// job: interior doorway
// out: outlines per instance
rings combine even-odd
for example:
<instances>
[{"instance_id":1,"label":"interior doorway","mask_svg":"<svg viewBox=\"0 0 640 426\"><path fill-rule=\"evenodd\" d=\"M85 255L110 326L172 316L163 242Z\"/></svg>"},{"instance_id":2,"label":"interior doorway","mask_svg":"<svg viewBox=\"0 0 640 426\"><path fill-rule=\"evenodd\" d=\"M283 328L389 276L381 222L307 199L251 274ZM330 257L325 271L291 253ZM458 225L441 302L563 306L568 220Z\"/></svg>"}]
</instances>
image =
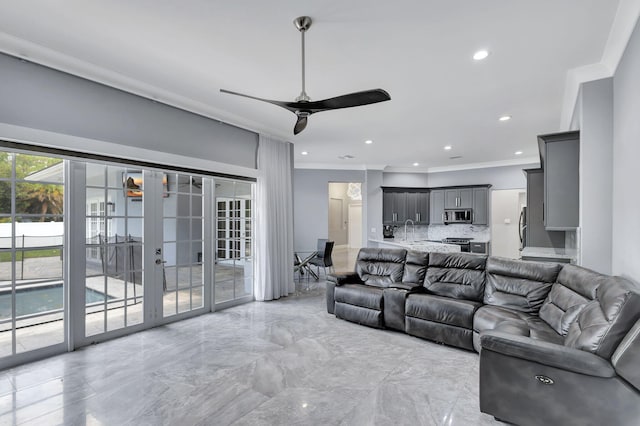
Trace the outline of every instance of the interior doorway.
<instances>
[{"instance_id":1,"label":"interior doorway","mask_svg":"<svg viewBox=\"0 0 640 426\"><path fill-rule=\"evenodd\" d=\"M328 238L335 242L333 254L333 259L334 265L344 265L347 269L351 269L350 260L354 258L353 253L357 253L362 244L362 195L360 182L330 182L328 185Z\"/></svg>"},{"instance_id":2,"label":"interior doorway","mask_svg":"<svg viewBox=\"0 0 640 426\"><path fill-rule=\"evenodd\" d=\"M511 189L509 190L495 190L491 191L492 195L491 206L491 255L515 259L520 257L519 217L524 203L526 203L526 189Z\"/></svg>"}]
</instances>

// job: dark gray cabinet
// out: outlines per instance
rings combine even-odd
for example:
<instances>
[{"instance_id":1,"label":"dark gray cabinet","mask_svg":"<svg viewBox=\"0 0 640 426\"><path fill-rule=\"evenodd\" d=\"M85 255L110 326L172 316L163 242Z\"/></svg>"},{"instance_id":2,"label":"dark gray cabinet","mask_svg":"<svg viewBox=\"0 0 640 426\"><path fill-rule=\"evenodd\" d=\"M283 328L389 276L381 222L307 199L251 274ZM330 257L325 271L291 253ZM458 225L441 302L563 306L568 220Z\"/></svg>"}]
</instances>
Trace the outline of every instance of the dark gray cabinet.
<instances>
[{"instance_id":1,"label":"dark gray cabinet","mask_svg":"<svg viewBox=\"0 0 640 426\"><path fill-rule=\"evenodd\" d=\"M488 206L489 204L488 199L489 193L488 188L473 188L472 192L473 198L472 223L479 225L488 225L489 221L489 217Z\"/></svg>"},{"instance_id":2,"label":"dark gray cabinet","mask_svg":"<svg viewBox=\"0 0 640 426\"><path fill-rule=\"evenodd\" d=\"M473 189L469 188L453 188L444 190L445 206L446 209L467 208L473 208Z\"/></svg>"},{"instance_id":3,"label":"dark gray cabinet","mask_svg":"<svg viewBox=\"0 0 640 426\"><path fill-rule=\"evenodd\" d=\"M523 171L525 172L527 183L527 201L525 239L527 247L545 247L564 248L565 244L565 232L559 231L546 231L544 224L544 173L543 169L528 169Z\"/></svg>"},{"instance_id":4,"label":"dark gray cabinet","mask_svg":"<svg viewBox=\"0 0 640 426\"><path fill-rule=\"evenodd\" d=\"M430 224L444 224L445 195L445 190L432 190L430 194Z\"/></svg>"},{"instance_id":5,"label":"dark gray cabinet","mask_svg":"<svg viewBox=\"0 0 640 426\"><path fill-rule=\"evenodd\" d=\"M416 225L422 225L429 224L429 191L420 191L418 192L409 192L406 194L407 200L407 212L406 219L412 219Z\"/></svg>"},{"instance_id":6,"label":"dark gray cabinet","mask_svg":"<svg viewBox=\"0 0 640 426\"><path fill-rule=\"evenodd\" d=\"M404 224L406 220L410 219L417 225L424 225L429 224L429 190L420 188L413 189L403 188L383 188L383 225L399 225Z\"/></svg>"},{"instance_id":7,"label":"dark gray cabinet","mask_svg":"<svg viewBox=\"0 0 640 426\"><path fill-rule=\"evenodd\" d=\"M579 132L575 131L538 136L538 140L541 159L541 166L544 171L544 226L547 231L556 231L573 230L579 226Z\"/></svg>"},{"instance_id":8,"label":"dark gray cabinet","mask_svg":"<svg viewBox=\"0 0 640 426\"><path fill-rule=\"evenodd\" d=\"M383 224L388 225L396 225L405 221L407 214L407 192L391 191L383 191Z\"/></svg>"}]
</instances>

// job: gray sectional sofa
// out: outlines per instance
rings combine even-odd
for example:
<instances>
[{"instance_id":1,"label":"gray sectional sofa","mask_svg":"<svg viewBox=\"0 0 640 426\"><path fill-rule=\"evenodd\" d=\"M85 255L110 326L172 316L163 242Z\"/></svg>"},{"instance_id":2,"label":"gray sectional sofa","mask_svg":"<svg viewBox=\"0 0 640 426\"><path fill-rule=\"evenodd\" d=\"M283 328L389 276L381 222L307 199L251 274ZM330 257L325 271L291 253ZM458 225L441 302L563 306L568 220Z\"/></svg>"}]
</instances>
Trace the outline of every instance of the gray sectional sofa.
<instances>
[{"instance_id":1,"label":"gray sectional sofa","mask_svg":"<svg viewBox=\"0 0 640 426\"><path fill-rule=\"evenodd\" d=\"M528 262L464 253L429 253L392 249L363 248L359 252L354 272L330 274L327 284L327 311L342 319L377 328L386 328L480 353L480 409L498 419L520 425L640 425L640 287L624 278L603 275L576 265Z\"/></svg>"}]
</instances>

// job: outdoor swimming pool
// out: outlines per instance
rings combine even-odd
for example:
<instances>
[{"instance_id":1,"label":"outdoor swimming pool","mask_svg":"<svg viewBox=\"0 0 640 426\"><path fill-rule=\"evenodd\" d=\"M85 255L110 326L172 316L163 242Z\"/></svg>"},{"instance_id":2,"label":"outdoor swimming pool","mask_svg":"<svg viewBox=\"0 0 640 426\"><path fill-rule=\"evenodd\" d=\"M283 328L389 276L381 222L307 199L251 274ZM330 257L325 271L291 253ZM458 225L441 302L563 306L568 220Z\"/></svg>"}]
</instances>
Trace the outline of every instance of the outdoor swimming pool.
<instances>
[{"instance_id":1,"label":"outdoor swimming pool","mask_svg":"<svg viewBox=\"0 0 640 426\"><path fill-rule=\"evenodd\" d=\"M49 311L63 308L63 288L61 284L55 284L46 286L16 290L16 313L17 317L36 313ZM0 293L0 318L11 318L11 292L4 291ZM86 290L86 303L104 302L105 294L88 288Z\"/></svg>"}]
</instances>

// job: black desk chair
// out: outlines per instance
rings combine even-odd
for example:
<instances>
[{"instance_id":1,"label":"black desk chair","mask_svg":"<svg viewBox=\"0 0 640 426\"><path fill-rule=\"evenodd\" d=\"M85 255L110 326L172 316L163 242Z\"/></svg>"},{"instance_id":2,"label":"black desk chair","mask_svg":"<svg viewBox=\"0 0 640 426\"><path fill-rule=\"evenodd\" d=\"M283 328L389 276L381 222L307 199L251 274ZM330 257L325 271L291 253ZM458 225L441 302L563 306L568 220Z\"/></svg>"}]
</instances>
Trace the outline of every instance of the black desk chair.
<instances>
[{"instance_id":1,"label":"black desk chair","mask_svg":"<svg viewBox=\"0 0 640 426\"><path fill-rule=\"evenodd\" d=\"M333 264L331 255L334 245L334 241L329 241L326 239L318 239L317 253L316 256L310 259L308 263L317 267L319 277L319 268L323 267L325 274L326 279L326 268L329 267L331 271L333 268Z\"/></svg>"}]
</instances>

